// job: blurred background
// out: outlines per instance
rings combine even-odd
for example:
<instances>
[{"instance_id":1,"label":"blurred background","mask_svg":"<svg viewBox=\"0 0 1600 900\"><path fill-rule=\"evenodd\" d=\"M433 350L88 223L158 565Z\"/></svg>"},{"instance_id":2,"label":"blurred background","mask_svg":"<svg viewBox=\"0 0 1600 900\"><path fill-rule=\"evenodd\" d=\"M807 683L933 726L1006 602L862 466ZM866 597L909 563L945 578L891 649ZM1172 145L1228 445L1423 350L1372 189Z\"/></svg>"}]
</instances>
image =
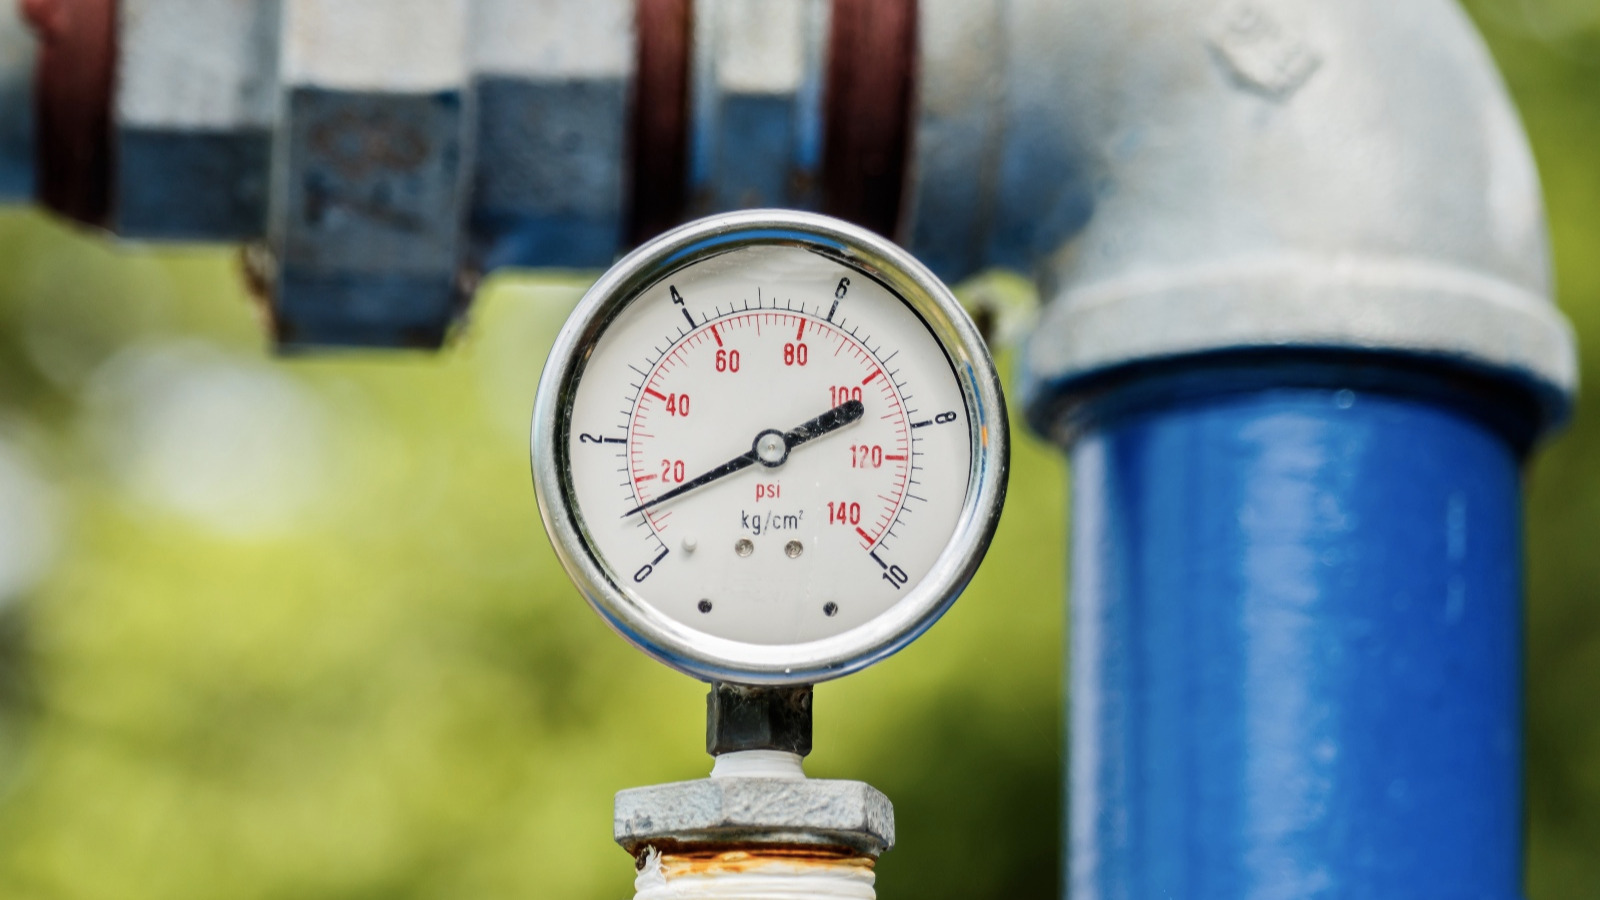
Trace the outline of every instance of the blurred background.
<instances>
[{"instance_id":1,"label":"blurred background","mask_svg":"<svg viewBox=\"0 0 1600 900\"><path fill-rule=\"evenodd\" d=\"M591 275L496 276L479 295L469 327L447 352L272 356L233 249L120 246L28 210L0 212L0 896L11 898L629 897L632 861L610 841L612 793L623 788L705 775L703 685L654 664L612 635L575 593L549 549L529 485L526 436L533 392L549 344ZM867 780L896 802L899 845L880 863L880 898L1051 897L1059 892L1064 511L1068 479L1059 456L1017 424L1011 498L988 562L962 601L923 640L877 668L819 689L812 775ZM1600 397L1588 390L1571 425L1530 466L1527 757L1528 895L1536 899L1600 897L1600 519ZM1485 33L1523 114L1542 171L1552 224L1561 306L1580 331L1586 384L1600 384L1600 13L1593 0L1472 0L1467 7ZM961 287L967 302L1013 309L1029 304L1023 281L993 275Z\"/></svg>"}]
</instances>

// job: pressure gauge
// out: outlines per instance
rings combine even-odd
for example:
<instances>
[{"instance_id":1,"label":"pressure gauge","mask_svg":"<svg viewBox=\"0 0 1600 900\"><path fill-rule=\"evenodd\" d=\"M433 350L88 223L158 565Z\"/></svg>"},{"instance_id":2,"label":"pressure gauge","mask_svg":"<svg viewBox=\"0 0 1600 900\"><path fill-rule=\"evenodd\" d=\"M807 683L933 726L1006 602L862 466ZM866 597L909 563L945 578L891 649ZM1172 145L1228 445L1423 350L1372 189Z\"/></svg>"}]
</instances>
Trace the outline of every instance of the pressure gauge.
<instances>
[{"instance_id":1,"label":"pressure gauge","mask_svg":"<svg viewBox=\"0 0 1600 900\"><path fill-rule=\"evenodd\" d=\"M667 664L703 679L753 684L810 684L874 663L913 640L945 611L972 577L998 522L1008 466L1008 425L995 371L980 335L947 289L913 257L873 233L824 216L763 210L714 216L666 233L624 258L587 291L554 345L538 390L532 432L533 468L541 513L561 561L591 604L620 634Z\"/></svg>"}]
</instances>

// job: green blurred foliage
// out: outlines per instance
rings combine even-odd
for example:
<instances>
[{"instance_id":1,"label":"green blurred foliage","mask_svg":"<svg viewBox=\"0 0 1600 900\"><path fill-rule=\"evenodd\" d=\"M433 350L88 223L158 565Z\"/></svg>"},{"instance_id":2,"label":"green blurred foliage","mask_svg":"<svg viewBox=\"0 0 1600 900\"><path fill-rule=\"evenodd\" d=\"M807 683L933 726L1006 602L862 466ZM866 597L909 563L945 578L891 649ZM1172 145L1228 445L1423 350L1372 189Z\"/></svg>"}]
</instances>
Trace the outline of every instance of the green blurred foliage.
<instances>
[{"instance_id":1,"label":"green blurred foliage","mask_svg":"<svg viewBox=\"0 0 1600 900\"><path fill-rule=\"evenodd\" d=\"M582 290L584 278L498 279L479 297L471 327L450 352L271 357L230 251L119 246L18 210L0 217L0 444L54 499L37 525L56 534L54 565L1 606L0 896L98 898L629 897L632 861L610 841L611 797L617 789L705 775L703 686L630 650L586 607L557 565L540 524L529 479L526 437L532 397L548 345ZM819 688L814 775L867 779L898 801L903 848L884 863L885 896L1050 892L1056 882L1062 473L1057 456L1023 436L1016 453L1016 489L988 565L963 602L918 645L868 673ZM956 858L988 860L984 867L945 865Z\"/></svg>"},{"instance_id":2,"label":"green blurred foliage","mask_svg":"<svg viewBox=\"0 0 1600 900\"><path fill-rule=\"evenodd\" d=\"M1535 900L1600 897L1600 575L1600 556L1594 549L1600 529L1600 351L1600 69L1600 4L1590 0L1473 0L1466 5L1486 35L1527 126L1541 172L1550 217L1559 302L1579 334L1583 389L1570 428L1537 456L1530 470L1526 534L1528 562L1526 780L1528 808L1528 894Z\"/></svg>"},{"instance_id":3,"label":"green blurred foliage","mask_svg":"<svg viewBox=\"0 0 1600 900\"><path fill-rule=\"evenodd\" d=\"M230 250L121 246L75 232L32 212L0 213L0 895L9 898L622 898L631 895L629 859L610 842L610 797L618 789L704 775L702 686L628 649L583 605L548 549L528 482L525 429L545 350L585 283L580 275L492 281L461 340L450 352L272 357ZM1059 885L1064 470L1058 456L1017 426L1011 498L987 564L964 598L923 640L881 666L819 689L814 775L868 780L896 801L900 846L880 863L880 897L1050 897ZM1600 603L1600 556L1591 549L1600 514L1600 399L1588 394L1570 431L1541 454L1530 475L1528 781L1530 818L1529 895L1536 900L1600 895ZM1590 0L1470 0L1525 116L1546 182L1563 306L1590 347L1600 331L1600 8ZM969 286L967 296L1007 306L1017 289L1003 280ZM1600 383L1600 358L1585 355L1585 382Z\"/></svg>"}]
</instances>

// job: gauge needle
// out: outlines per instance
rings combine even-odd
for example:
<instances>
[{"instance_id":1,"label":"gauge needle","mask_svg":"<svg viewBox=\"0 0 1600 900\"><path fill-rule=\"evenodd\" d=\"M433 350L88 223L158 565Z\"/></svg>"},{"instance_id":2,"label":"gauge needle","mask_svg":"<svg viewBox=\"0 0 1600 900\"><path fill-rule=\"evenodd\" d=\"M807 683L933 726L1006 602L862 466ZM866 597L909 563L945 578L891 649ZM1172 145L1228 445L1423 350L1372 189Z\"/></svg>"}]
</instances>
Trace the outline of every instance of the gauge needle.
<instances>
[{"instance_id":1,"label":"gauge needle","mask_svg":"<svg viewBox=\"0 0 1600 900\"><path fill-rule=\"evenodd\" d=\"M751 450L683 483L659 496L624 513L622 517L626 518L695 489L759 463L770 468L782 465L795 447L861 419L864 413L864 404L858 400L850 400L817 416L786 432L771 429L763 430L753 440Z\"/></svg>"}]
</instances>

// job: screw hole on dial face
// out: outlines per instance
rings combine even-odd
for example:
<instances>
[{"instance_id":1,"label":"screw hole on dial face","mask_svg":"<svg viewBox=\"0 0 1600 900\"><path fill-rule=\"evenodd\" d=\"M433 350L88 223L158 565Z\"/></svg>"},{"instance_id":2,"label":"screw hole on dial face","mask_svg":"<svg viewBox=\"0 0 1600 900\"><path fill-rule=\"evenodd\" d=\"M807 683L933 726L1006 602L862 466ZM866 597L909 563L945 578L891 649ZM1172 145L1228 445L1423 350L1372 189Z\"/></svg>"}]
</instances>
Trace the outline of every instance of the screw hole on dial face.
<instances>
[{"instance_id":1,"label":"screw hole on dial face","mask_svg":"<svg viewBox=\"0 0 1600 900\"><path fill-rule=\"evenodd\" d=\"M734 548L737 555L741 557L748 557L753 553L754 547L753 542L748 539L741 538L735 544Z\"/></svg>"},{"instance_id":2,"label":"screw hole on dial face","mask_svg":"<svg viewBox=\"0 0 1600 900\"><path fill-rule=\"evenodd\" d=\"M839 608L837 603L830 601L823 606L823 611L826 616L831 617L837 614Z\"/></svg>"},{"instance_id":3,"label":"screw hole on dial face","mask_svg":"<svg viewBox=\"0 0 1600 900\"><path fill-rule=\"evenodd\" d=\"M796 540L792 540L787 542L784 548L785 555L792 559L797 558L802 555L804 549L802 543Z\"/></svg>"},{"instance_id":4,"label":"screw hole on dial face","mask_svg":"<svg viewBox=\"0 0 1600 900\"><path fill-rule=\"evenodd\" d=\"M698 611L704 614L712 612L713 604L707 599L701 599L697 605Z\"/></svg>"}]
</instances>

